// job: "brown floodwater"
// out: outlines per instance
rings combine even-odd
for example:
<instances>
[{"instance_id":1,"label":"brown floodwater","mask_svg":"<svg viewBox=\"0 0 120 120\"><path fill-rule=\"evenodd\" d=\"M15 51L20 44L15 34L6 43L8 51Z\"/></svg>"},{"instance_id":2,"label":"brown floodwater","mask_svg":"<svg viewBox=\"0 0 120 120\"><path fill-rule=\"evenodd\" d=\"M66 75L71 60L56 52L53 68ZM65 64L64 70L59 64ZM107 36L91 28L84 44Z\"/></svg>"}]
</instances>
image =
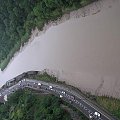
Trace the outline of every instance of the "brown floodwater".
<instances>
[{"instance_id":1,"label":"brown floodwater","mask_svg":"<svg viewBox=\"0 0 120 120\"><path fill-rule=\"evenodd\" d=\"M100 12L83 17L78 16L78 18L72 17L68 20L58 25L50 27L44 34L39 35L35 37L33 41L26 46L10 63L4 72L0 72L0 80L1 86L8 80L26 71L33 70L38 70L40 71L44 69L48 69L48 72L55 74L60 80L66 81L66 83L76 86L82 90L91 92L95 94L103 95L105 94L116 97L120 98L120 0L102 0L100 7Z\"/></svg>"}]
</instances>

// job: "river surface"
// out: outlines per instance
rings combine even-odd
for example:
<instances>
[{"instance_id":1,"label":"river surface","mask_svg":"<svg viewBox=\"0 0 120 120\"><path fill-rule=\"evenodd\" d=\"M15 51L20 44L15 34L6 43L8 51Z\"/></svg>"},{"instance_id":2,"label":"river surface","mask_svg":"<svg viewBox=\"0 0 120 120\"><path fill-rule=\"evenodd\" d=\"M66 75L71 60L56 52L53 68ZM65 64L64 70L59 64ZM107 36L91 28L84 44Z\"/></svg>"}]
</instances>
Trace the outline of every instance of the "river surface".
<instances>
[{"instance_id":1,"label":"river surface","mask_svg":"<svg viewBox=\"0 0 120 120\"><path fill-rule=\"evenodd\" d=\"M60 80L66 81L66 83L73 85L79 88L84 91L88 91L94 93L92 94L97 94L102 95L106 94L111 96L120 98L120 0L105 0L104 4L101 5L101 9L98 13L93 15L91 14L85 17L73 18L72 17L68 20L58 25L50 27L45 33L40 35L36 36L32 42L30 43L17 55L13 59L5 70L4 72L0 72L0 87L8 80L22 73L23 72L33 70L38 70L40 71L48 68L48 72L55 74Z\"/></svg>"}]
</instances>

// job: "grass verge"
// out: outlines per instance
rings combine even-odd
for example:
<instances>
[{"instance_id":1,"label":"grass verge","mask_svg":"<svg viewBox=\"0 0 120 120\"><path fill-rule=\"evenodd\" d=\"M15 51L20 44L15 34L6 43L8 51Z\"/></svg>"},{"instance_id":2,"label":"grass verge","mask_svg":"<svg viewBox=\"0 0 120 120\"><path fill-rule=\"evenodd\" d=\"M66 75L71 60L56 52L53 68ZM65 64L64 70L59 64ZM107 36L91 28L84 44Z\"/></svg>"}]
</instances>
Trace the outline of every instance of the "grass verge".
<instances>
[{"instance_id":1,"label":"grass verge","mask_svg":"<svg viewBox=\"0 0 120 120\"><path fill-rule=\"evenodd\" d=\"M101 96L97 96L96 98L96 102L107 110L113 115L120 119L120 100L119 99L111 98L113 97L108 98L110 97Z\"/></svg>"},{"instance_id":2,"label":"grass verge","mask_svg":"<svg viewBox=\"0 0 120 120\"><path fill-rule=\"evenodd\" d=\"M53 82L53 83L55 82L59 84L59 83L63 85L64 86L66 86L72 90L75 90L77 93L82 95L83 96L84 96L90 100L94 103L99 107L103 108L103 110L107 112L107 111L112 115L120 119L120 101L119 99L115 99L111 97L109 98L110 97L100 96L91 95L91 94L87 92L85 93L81 91L77 88L74 87L70 85L68 85L64 82L60 81L58 81L58 78L53 75L52 76L50 75L46 72L42 73L44 74L37 75L32 78L39 80L42 80L46 82Z\"/></svg>"},{"instance_id":3,"label":"grass verge","mask_svg":"<svg viewBox=\"0 0 120 120\"><path fill-rule=\"evenodd\" d=\"M70 13L71 11L76 10L83 7L95 1L97 1L97 0L81 0L81 1L73 1L73 4L69 6L67 4L64 7L63 6L60 6L61 7L61 9L58 8L55 10L51 12L48 13L46 13L46 11L45 10L48 9L47 8L44 10L43 11L45 11L45 13L43 14L43 12L42 12L42 15L40 14L40 12L39 12L39 7L37 8L37 6L36 6L36 9L34 9L35 10L29 13L29 15L28 16L31 15L31 17L30 18L28 17L29 19L26 20L26 22L24 23L24 25L26 29L26 31L24 35L20 37L20 41L18 41L18 43L16 42L17 44L14 45L14 47L10 51L9 54L7 54L7 56L4 58L4 60L0 61L0 67L2 71L5 69L12 58L12 57L14 57L14 55L16 53L16 51L19 51L21 46L24 46L25 43L28 42L29 38L30 38L30 34L31 34L32 29L34 29L36 26L39 30L43 30L43 28L46 23L49 23L49 21L54 21L62 17L63 15L67 13ZM31 21L30 18L32 18L33 16L36 17L36 19L32 19ZM44 19L40 17L43 15L45 18ZM39 13L38 17L34 16L37 15L37 13ZM33 14L34 12L37 11L35 15ZM38 5L39 6L39 4ZM53 8L54 9L54 7ZM50 1L51 2L51 1ZM38 11L37 11L38 10ZM4 55L4 54L3 55Z\"/></svg>"}]
</instances>

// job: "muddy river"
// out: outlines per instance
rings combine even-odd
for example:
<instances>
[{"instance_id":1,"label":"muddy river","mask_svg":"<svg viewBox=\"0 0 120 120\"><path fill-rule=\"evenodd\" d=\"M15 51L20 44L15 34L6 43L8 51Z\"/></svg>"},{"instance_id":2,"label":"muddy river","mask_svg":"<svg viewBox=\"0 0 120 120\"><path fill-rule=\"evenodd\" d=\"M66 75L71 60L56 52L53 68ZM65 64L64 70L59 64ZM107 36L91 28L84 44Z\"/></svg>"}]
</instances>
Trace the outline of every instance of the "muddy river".
<instances>
[{"instance_id":1,"label":"muddy river","mask_svg":"<svg viewBox=\"0 0 120 120\"><path fill-rule=\"evenodd\" d=\"M62 22L57 25L50 26L44 33L36 35L35 30L33 33L33 40L26 45L11 61L7 68L2 72L0 72L0 85L2 85L8 80L20 74L25 71L36 70L40 71L45 69L52 74L54 74L61 80L66 81L66 83L73 85L79 88L84 91L88 91L94 94L104 95L104 94L120 98L120 0L101 0L101 1L90 5L77 11L73 12L66 16L67 21L63 18Z\"/></svg>"}]
</instances>

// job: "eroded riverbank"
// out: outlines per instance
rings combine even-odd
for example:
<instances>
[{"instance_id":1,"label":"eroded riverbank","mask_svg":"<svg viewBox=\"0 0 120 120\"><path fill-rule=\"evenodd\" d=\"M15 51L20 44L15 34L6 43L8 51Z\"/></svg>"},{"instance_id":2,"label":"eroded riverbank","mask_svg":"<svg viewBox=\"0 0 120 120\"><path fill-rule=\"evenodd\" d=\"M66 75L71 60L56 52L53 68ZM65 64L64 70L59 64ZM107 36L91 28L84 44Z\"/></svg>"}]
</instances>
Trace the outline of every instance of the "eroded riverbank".
<instances>
[{"instance_id":1,"label":"eroded riverbank","mask_svg":"<svg viewBox=\"0 0 120 120\"><path fill-rule=\"evenodd\" d=\"M119 23L120 19L120 7L119 0L103 0L96 4L92 8L92 4L89 8L88 6L70 14L65 15L62 20L67 22L62 23L59 21L55 23L51 23L47 26L45 26L44 31L39 33L38 31L33 32L33 36L32 36L30 41L21 51L11 62L8 67L5 71L0 73L1 86L6 81L25 71L36 70L40 71L47 68L51 72L57 75L60 80L66 81L66 83L73 85L81 89L86 91L90 91L96 94L105 94L116 97L120 98L120 74L119 76L120 70L120 33L119 35L120 27ZM60 24L57 27L56 24ZM56 26L51 26L54 24Z\"/></svg>"}]
</instances>

